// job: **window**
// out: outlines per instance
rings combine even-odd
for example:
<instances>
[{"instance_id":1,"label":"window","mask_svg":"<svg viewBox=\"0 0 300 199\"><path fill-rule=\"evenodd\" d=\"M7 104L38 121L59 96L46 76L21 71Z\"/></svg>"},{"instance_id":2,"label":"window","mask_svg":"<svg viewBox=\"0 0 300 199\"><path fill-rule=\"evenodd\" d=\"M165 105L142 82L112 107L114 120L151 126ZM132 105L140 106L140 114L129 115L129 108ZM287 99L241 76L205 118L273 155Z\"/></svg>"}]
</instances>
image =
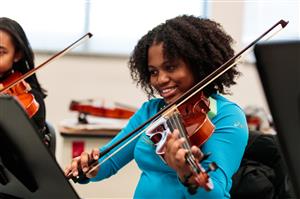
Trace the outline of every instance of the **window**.
<instances>
[{"instance_id":1,"label":"window","mask_svg":"<svg viewBox=\"0 0 300 199\"><path fill-rule=\"evenodd\" d=\"M96 52L108 53L127 54L132 51L139 38L146 34L151 29L165 20L181 14L192 14L196 16L200 16L203 10L200 0L150 0L126 0L128 1L120 0L113 0L105 1L105 5L100 1L93 0L90 4L90 30L96 35L91 43L90 48L91 51Z\"/></svg>"},{"instance_id":2,"label":"window","mask_svg":"<svg viewBox=\"0 0 300 199\"><path fill-rule=\"evenodd\" d=\"M23 27L34 50L53 51L61 50L77 39L83 34L85 10L84 9L84 1L68 0L60 0L62 1L54 0L50 1L28 0L8 0L0 6L0 16L8 17L17 21Z\"/></svg>"},{"instance_id":3,"label":"window","mask_svg":"<svg viewBox=\"0 0 300 199\"><path fill-rule=\"evenodd\" d=\"M89 31L95 35L87 42L75 50L85 53L127 55L132 51L139 38L149 30L165 20L181 14L192 14L196 16L203 16L205 9L205 1L197 0L127 0L111 0L107 1L95 0L54 0L50 1L30 0L9 0L0 6L0 16L9 17L19 22L24 29L31 43L34 50L51 51L57 51L62 49L77 39L85 33Z\"/></svg>"},{"instance_id":4,"label":"window","mask_svg":"<svg viewBox=\"0 0 300 199\"><path fill-rule=\"evenodd\" d=\"M300 0L265 0L263 1L245 1L245 18L244 27L243 42L248 43L253 40L259 35L265 31L281 19L289 21L288 25L273 38L276 39L293 39L300 38Z\"/></svg>"}]
</instances>

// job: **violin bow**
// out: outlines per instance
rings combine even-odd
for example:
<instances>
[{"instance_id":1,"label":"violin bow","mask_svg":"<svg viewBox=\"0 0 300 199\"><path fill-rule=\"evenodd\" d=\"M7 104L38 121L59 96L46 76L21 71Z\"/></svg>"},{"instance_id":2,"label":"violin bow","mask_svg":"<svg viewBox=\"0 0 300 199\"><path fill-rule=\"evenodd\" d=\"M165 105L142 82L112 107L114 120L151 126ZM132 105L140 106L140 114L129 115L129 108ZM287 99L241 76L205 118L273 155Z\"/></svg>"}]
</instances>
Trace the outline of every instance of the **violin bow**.
<instances>
[{"instance_id":1,"label":"violin bow","mask_svg":"<svg viewBox=\"0 0 300 199\"><path fill-rule=\"evenodd\" d=\"M55 54L51 57L38 66L32 69L21 76L13 81L5 87L1 88L0 90L0 94L3 93L14 86L35 73L39 70L44 66L50 63L66 54L68 52L77 47L87 40L93 36L91 33L86 33L86 34L65 48L61 51Z\"/></svg>"},{"instance_id":2,"label":"violin bow","mask_svg":"<svg viewBox=\"0 0 300 199\"><path fill-rule=\"evenodd\" d=\"M128 141L124 145L120 147L100 162L96 160L92 160L88 163L92 168L84 175L81 171L77 177L73 177L71 172L67 176L68 179L72 179L75 183L76 182L83 180L87 178L85 175L88 175L111 157L122 149L144 132L146 130L142 130L146 125L158 118L160 115L164 115L168 113L174 109L174 105L176 107L182 104L191 97L193 96L217 78L236 65L236 63L240 60L242 55L253 46L277 27L280 25L281 29L285 28L289 21L279 20L279 21L253 41L243 49L215 70L199 82L187 91L175 101L169 104L165 107L134 130L101 152L100 153L99 159L105 155L118 146L126 140ZM136 133L141 130L142 131L137 134ZM132 135L133 137L129 139Z\"/></svg>"}]
</instances>

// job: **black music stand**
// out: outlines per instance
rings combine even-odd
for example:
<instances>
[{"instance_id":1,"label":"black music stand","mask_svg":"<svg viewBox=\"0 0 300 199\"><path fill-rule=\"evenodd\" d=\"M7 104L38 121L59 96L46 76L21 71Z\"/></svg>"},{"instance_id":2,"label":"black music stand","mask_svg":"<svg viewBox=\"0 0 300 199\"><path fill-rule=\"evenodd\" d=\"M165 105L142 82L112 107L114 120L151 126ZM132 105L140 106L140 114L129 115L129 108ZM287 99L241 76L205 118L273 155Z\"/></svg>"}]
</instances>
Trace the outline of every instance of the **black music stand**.
<instances>
[{"instance_id":1,"label":"black music stand","mask_svg":"<svg viewBox=\"0 0 300 199\"><path fill-rule=\"evenodd\" d=\"M0 198L3 199L72 199L79 199L79 197L71 185L65 177L54 157L43 143L37 131L18 102L13 97L7 96L0 96Z\"/></svg>"},{"instance_id":2,"label":"black music stand","mask_svg":"<svg viewBox=\"0 0 300 199\"><path fill-rule=\"evenodd\" d=\"M266 97L274 122L281 149L287 165L296 195L300 198L300 154L299 156L300 148L300 40L290 40L288 41L281 41L263 42L256 45L254 49L255 55L257 61L256 65L265 93Z\"/></svg>"}]
</instances>

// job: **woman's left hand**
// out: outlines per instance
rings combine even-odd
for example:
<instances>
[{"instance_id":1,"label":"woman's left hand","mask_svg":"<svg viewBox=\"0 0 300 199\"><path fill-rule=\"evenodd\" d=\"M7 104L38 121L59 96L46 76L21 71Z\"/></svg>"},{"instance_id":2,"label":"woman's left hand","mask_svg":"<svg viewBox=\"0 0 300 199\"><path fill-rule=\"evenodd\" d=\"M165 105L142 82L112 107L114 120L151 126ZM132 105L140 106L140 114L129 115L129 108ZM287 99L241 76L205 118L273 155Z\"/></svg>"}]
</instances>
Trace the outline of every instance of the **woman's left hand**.
<instances>
[{"instance_id":1,"label":"woman's left hand","mask_svg":"<svg viewBox=\"0 0 300 199\"><path fill-rule=\"evenodd\" d=\"M191 176L192 172L191 168L190 167L187 163L186 158L187 149L184 149L182 145L185 141L186 142L185 138L179 138L179 133L177 129L175 129L172 133L168 135L167 140L165 145L165 149L164 158L167 164L176 171L178 176L183 183L185 181L186 176ZM203 154L198 147L194 146L191 147L191 152L194 156L196 160L196 162L201 162L199 161L203 158Z\"/></svg>"}]
</instances>

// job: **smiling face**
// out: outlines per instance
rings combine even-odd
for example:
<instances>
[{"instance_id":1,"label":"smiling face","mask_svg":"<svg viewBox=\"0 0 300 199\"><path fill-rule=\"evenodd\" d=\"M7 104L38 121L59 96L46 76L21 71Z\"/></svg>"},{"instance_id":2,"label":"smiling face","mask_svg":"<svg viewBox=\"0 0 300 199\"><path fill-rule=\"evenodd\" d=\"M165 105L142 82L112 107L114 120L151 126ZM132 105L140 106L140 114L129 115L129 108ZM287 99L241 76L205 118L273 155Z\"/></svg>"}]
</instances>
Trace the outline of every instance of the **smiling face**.
<instances>
[{"instance_id":1,"label":"smiling face","mask_svg":"<svg viewBox=\"0 0 300 199\"><path fill-rule=\"evenodd\" d=\"M188 66L182 59L178 59L173 61L167 60L164 58L163 51L163 43L156 44L156 43L149 48L148 53L148 68L150 72L150 83L155 89L164 99L166 103L170 103L175 101L179 97L183 94L195 84L195 79L192 72Z\"/></svg>"}]
</instances>

